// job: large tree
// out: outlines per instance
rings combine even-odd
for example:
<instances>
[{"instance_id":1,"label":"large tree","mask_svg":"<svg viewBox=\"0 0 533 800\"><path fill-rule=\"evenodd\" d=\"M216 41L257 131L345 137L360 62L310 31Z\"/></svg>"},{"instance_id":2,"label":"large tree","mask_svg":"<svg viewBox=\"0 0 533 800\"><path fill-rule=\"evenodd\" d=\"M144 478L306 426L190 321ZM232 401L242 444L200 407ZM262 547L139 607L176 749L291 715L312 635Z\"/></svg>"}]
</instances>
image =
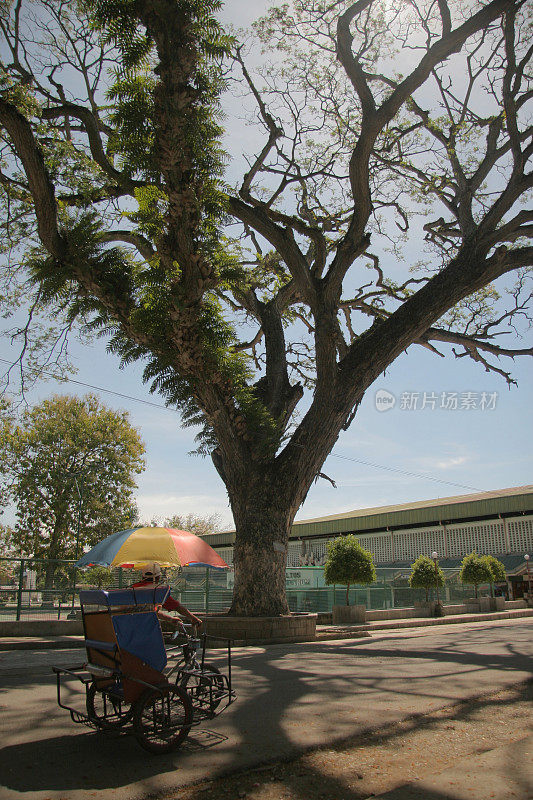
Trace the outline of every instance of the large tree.
<instances>
[{"instance_id":1,"label":"large tree","mask_svg":"<svg viewBox=\"0 0 533 800\"><path fill-rule=\"evenodd\" d=\"M228 492L236 528L234 614L286 613L285 572L288 536L295 514L342 430L352 422L364 394L380 374L408 347L420 345L438 353L446 346L510 377L496 359L533 352L496 339L519 323L529 294L525 271L532 263L533 213L522 205L533 181L527 167L533 144L525 113L531 95L529 23L523 0L294 1L270 12L255 31L274 57L259 88L240 43L227 39L215 18L219 0L15 0L0 4L4 59L0 74L4 227L9 281L24 272L34 290L31 318L48 305L64 316L66 329L77 320L105 332L123 360L144 359L146 380L182 411L186 422L202 424L200 448L211 455ZM226 80L232 88L237 80L255 103L264 141L235 188L225 185L219 100ZM402 236L417 274L400 276L397 264ZM32 345L30 326L23 326L25 347ZM499 279L504 291L499 301L493 282Z\"/></svg>"},{"instance_id":2,"label":"large tree","mask_svg":"<svg viewBox=\"0 0 533 800\"><path fill-rule=\"evenodd\" d=\"M135 477L144 467L144 446L138 433L128 420L127 415L107 408L96 397L89 395L82 398L67 396L55 396L23 411L19 424L14 424L2 450L2 475L4 483L9 486L16 512L16 521L8 541L18 554L53 560L75 558L82 554L84 545L93 545L111 533L129 527L137 513L134 499ZM50 585L56 565L52 562L47 569L46 587Z\"/></svg>"}]
</instances>

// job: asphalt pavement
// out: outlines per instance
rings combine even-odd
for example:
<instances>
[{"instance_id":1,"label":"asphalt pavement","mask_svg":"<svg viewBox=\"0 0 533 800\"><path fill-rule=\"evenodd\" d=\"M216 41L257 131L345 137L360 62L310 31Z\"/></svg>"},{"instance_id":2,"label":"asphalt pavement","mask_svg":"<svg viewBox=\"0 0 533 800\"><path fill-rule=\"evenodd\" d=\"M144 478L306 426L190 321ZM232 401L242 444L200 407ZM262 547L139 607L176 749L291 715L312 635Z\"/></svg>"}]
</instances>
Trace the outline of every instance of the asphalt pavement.
<instances>
[{"instance_id":1,"label":"asphalt pavement","mask_svg":"<svg viewBox=\"0 0 533 800\"><path fill-rule=\"evenodd\" d=\"M531 679L533 660L533 618L373 633L372 638L241 648L234 654L234 683L239 699L218 718L192 731L183 747L171 755L151 756L142 750L131 735L105 735L72 723L68 713L57 707L51 664L70 665L83 661L84 650L0 652L0 797L4 800L85 800L98 794L99 800L133 800L171 793L186 784L263 764L323 745L332 746L365 731ZM210 661L223 668L223 658L218 650ZM79 690L73 686L73 698Z\"/></svg>"}]
</instances>

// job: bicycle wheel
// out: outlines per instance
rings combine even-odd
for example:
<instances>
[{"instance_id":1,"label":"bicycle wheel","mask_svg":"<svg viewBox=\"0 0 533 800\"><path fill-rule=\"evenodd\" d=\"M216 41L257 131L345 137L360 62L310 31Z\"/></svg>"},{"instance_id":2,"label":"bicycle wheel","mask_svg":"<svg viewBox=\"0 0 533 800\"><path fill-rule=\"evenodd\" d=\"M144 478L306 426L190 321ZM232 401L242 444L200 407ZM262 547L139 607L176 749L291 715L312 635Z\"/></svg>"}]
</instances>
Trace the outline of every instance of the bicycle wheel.
<instances>
[{"instance_id":1,"label":"bicycle wheel","mask_svg":"<svg viewBox=\"0 0 533 800\"><path fill-rule=\"evenodd\" d=\"M154 689L148 689L135 704L133 725L135 734L139 743L143 748L152 753L167 753L173 750L188 736L193 720L193 712L190 699L185 691L179 686L166 684Z\"/></svg>"},{"instance_id":2,"label":"bicycle wheel","mask_svg":"<svg viewBox=\"0 0 533 800\"><path fill-rule=\"evenodd\" d=\"M86 698L86 707L89 720L98 727L103 730L111 730L120 728L124 725L132 718L133 712L131 705L103 690L97 690L95 682L88 687Z\"/></svg>"},{"instance_id":3,"label":"bicycle wheel","mask_svg":"<svg viewBox=\"0 0 533 800\"><path fill-rule=\"evenodd\" d=\"M226 693L224 680L218 668L208 663L204 663L203 673L196 675L184 675L180 684L188 693L191 699L193 707L197 707L205 711L214 712L219 705L223 697Z\"/></svg>"}]
</instances>

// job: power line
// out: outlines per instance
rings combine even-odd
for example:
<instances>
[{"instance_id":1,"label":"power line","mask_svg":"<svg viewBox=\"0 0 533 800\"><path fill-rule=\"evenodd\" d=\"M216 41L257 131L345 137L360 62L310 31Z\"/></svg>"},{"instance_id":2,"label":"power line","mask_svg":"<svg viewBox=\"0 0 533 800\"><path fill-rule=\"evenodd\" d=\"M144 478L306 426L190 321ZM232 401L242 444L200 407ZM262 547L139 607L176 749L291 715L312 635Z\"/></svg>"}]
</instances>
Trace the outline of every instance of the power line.
<instances>
[{"instance_id":1,"label":"power line","mask_svg":"<svg viewBox=\"0 0 533 800\"><path fill-rule=\"evenodd\" d=\"M479 488L444 480L437 477L421 473L412 472L399 468L377 464L354 458L338 454L333 451L330 455L334 456L334 457L354 462L363 465L403 474L408 476L430 480L448 485L472 490L477 491L481 491Z\"/></svg>"},{"instance_id":2,"label":"power line","mask_svg":"<svg viewBox=\"0 0 533 800\"><path fill-rule=\"evenodd\" d=\"M401 474L411 477L428 480L460 488L469 489L475 491L481 491L480 489L471 486L444 480L437 477L420 473L411 472L400 468L378 464L342 455L332 451L329 455L345 460L371 467ZM41 374L60 382L70 383L136 402L156 408L164 410L175 411L172 408L149 401L83 382L70 378L60 378L52 373L45 371L41 371ZM4 358L0 358L0 362L12 365L12 362Z\"/></svg>"},{"instance_id":3,"label":"power line","mask_svg":"<svg viewBox=\"0 0 533 800\"><path fill-rule=\"evenodd\" d=\"M40 374L51 378L59 382L70 383L99 391L119 397L141 403L153 407L165 410L173 410L166 406L149 401L124 394L111 390L79 381L71 378L59 377L49 372L42 370ZM4 358L0 358L0 362L12 365L12 362Z\"/></svg>"}]
</instances>

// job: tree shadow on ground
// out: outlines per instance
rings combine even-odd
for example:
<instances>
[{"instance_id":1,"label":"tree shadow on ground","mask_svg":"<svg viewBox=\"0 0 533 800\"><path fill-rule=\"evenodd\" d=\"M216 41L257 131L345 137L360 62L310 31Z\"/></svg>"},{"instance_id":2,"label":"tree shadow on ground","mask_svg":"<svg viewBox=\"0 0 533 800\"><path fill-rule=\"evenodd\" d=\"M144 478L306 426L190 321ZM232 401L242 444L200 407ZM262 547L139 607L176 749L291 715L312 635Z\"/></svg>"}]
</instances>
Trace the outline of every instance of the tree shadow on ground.
<instances>
[{"instance_id":1,"label":"tree shadow on ground","mask_svg":"<svg viewBox=\"0 0 533 800\"><path fill-rule=\"evenodd\" d=\"M172 786L176 788L209 775L211 780L235 771L254 768L259 764L293 758L306 749L317 749L316 741L307 745L305 725L311 730L316 719L329 748L345 746L358 740L367 744L379 736L386 743L398 735L390 721L399 714L370 719L368 699L382 702L384 696L407 698L414 706L421 696L426 705L432 687L433 708L456 704L449 718L469 717L469 704L460 705L450 689L459 672L490 670L531 674L531 660L512 644L507 642L503 651L486 655L466 649L458 635L452 643L448 637L442 646L410 647L408 639L398 640L398 648L377 639L374 648L363 642L330 643L273 646L264 650L251 648L234 656L243 689L239 700L226 713L231 732L228 739L222 736L213 748L193 732L183 748L172 754L152 757L142 751L130 735L108 736L92 732L54 736L7 747L0 751L0 784L18 792L40 791L81 792L135 786L129 797L140 797L170 790L157 782L160 776L172 776ZM324 797L341 800L366 796L334 777L317 773L306 777L323 783ZM426 661L428 665L413 678L397 680L402 660ZM338 712L349 697L359 699L358 714L347 714L341 725ZM289 784L293 797L308 800L308 796L294 779ZM299 737L287 725L287 720L297 719L304 709ZM409 724L415 727L431 724L421 715L413 714ZM372 664L386 664L387 669L379 676L372 676ZM443 684L437 693L435 666L446 668L437 675ZM46 723L46 710L43 706L41 720ZM215 734L220 724L214 721L212 725ZM210 760L214 751L217 757L215 763ZM357 736L345 734L356 729ZM479 702L492 703L490 698Z\"/></svg>"},{"instance_id":2,"label":"tree shadow on ground","mask_svg":"<svg viewBox=\"0 0 533 800\"><path fill-rule=\"evenodd\" d=\"M244 773L227 773L223 784L226 795L231 797L246 796L253 800L255 787L259 787L259 796L262 783L274 781L279 796L299 800L310 800L314 798L327 798L331 800L362 800L374 794L369 788L368 776L356 771L338 776L312 766L305 754ZM450 723L469 722L482 710L488 710L495 719L505 708L511 708L521 702L530 704L533 700L533 680L514 687L503 697L491 696L460 702L446 710L439 712L438 717L415 715L409 720L381 727L339 740L333 745L326 743L323 749L340 752L352 749L356 762L358 749L379 745L380 750L393 749L398 740L423 730L440 735L443 728L454 728ZM381 800L464 800L465 792L459 788L456 792L448 787L442 790L431 787L423 780L421 784L413 781L403 782L394 788L379 794ZM514 758L509 758L505 776L509 781L509 791L517 790L516 797L532 797L532 787L527 773L528 757L525 752L517 757L516 750L527 749L527 740L514 742ZM217 800L221 795L220 786L212 780L209 785L197 785L187 795L187 800ZM490 751L491 745L482 748L474 745L471 752L463 754L464 758ZM427 767L428 778L432 771L431 755ZM475 791L475 784L468 788ZM356 786L361 780L361 789ZM473 779L479 781L479 774Z\"/></svg>"}]
</instances>

